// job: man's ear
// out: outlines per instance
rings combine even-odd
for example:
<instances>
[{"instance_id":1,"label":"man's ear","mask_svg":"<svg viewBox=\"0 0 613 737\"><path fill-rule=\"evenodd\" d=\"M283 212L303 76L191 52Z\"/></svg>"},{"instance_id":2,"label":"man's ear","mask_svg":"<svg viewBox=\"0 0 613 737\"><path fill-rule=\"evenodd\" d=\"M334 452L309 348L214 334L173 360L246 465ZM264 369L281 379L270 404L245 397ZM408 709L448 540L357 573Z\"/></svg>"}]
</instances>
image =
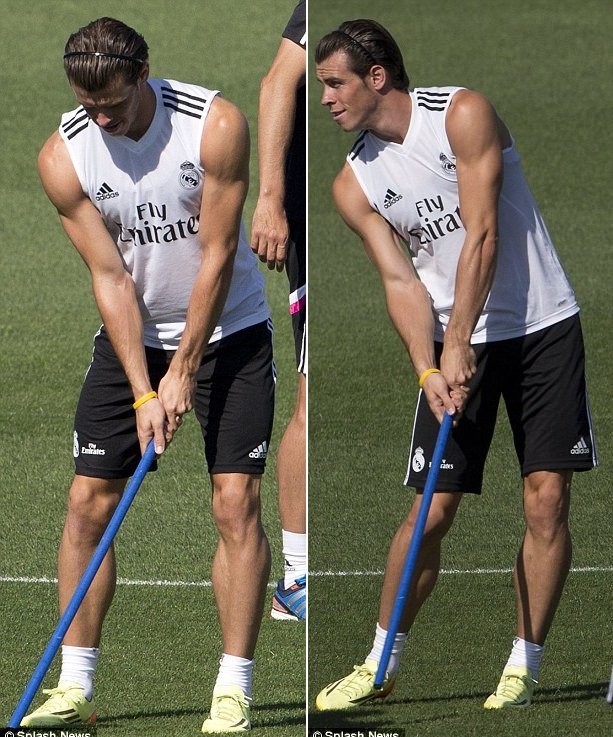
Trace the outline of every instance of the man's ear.
<instances>
[{"instance_id":1,"label":"man's ear","mask_svg":"<svg viewBox=\"0 0 613 737\"><path fill-rule=\"evenodd\" d=\"M150 68L148 62L145 62L142 66L141 70L138 77L138 83L141 84L147 81L149 77Z\"/></svg>"},{"instance_id":2,"label":"man's ear","mask_svg":"<svg viewBox=\"0 0 613 737\"><path fill-rule=\"evenodd\" d=\"M387 72L383 66L379 65L373 65L370 69L368 75L372 85L375 90L380 90L385 87L387 82L388 78Z\"/></svg>"}]
</instances>

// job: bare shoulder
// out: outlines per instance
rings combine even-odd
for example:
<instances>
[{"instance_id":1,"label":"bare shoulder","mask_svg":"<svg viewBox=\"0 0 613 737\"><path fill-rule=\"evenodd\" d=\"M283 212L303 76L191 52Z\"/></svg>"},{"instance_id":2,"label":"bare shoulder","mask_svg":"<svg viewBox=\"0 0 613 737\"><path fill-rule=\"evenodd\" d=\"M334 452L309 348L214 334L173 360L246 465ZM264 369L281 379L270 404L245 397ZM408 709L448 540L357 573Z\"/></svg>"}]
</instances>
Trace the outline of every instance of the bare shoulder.
<instances>
[{"instance_id":1,"label":"bare shoulder","mask_svg":"<svg viewBox=\"0 0 613 737\"><path fill-rule=\"evenodd\" d=\"M228 135L239 136L248 136L248 124L245 116L239 108L233 103L217 94L213 101L205 123L205 129L208 136L219 136L223 137Z\"/></svg>"},{"instance_id":2,"label":"bare shoulder","mask_svg":"<svg viewBox=\"0 0 613 737\"><path fill-rule=\"evenodd\" d=\"M58 131L55 131L46 141L40 151L38 158L38 169L42 184L48 196L52 202L60 211L64 211L85 197L78 179L67 148Z\"/></svg>"},{"instance_id":3,"label":"bare shoulder","mask_svg":"<svg viewBox=\"0 0 613 737\"><path fill-rule=\"evenodd\" d=\"M358 232L361 230L360 225L363 221L364 217L373 211L349 163L346 163L334 180L332 187L332 192L335 203L340 215L350 227Z\"/></svg>"},{"instance_id":4,"label":"bare shoulder","mask_svg":"<svg viewBox=\"0 0 613 737\"><path fill-rule=\"evenodd\" d=\"M469 89L462 89L455 94L451 101L447 115L447 126L469 126L475 122L484 121L493 121L496 117L496 112L492 104L487 97L480 93Z\"/></svg>"},{"instance_id":5,"label":"bare shoulder","mask_svg":"<svg viewBox=\"0 0 613 737\"><path fill-rule=\"evenodd\" d=\"M333 183L333 196L338 212L344 221L363 241L368 250L370 244L380 242L389 235L390 227L383 217L372 207L349 164L347 162Z\"/></svg>"},{"instance_id":6,"label":"bare shoulder","mask_svg":"<svg viewBox=\"0 0 613 737\"><path fill-rule=\"evenodd\" d=\"M349 199L354 200L354 198L361 199L368 204L366 198L352 169L347 161L335 179L332 186L333 196L337 205Z\"/></svg>"},{"instance_id":7,"label":"bare shoulder","mask_svg":"<svg viewBox=\"0 0 613 737\"><path fill-rule=\"evenodd\" d=\"M56 130L44 143L39 153L38 160L38 166L41 173L53 168L57 164L62 162L68 154L65 144L60 135L59 131Z\"/></svg>"},{"instance_id":8,"label":"bare shoulder","mask_svg":"<svg viewBox=\"0 0 613 737\"><path fill-rule=\"evenodd\" d=\"M454 151L466 144L476 143L481 139L485 144L496 141L502 148L506 148L510 143L510 135L504 123L499 117L491 101L481 93L472 90L464 89L457 92L452 100L447 114L446 127L450 142Z\"/></svg>"},{"instance_id":9,"label":"bare shoulder","mask_svg":"<svg viewBox=\"0 0 613 737\"><path fill-rule=\"evenodd\" d=\"M242 111L234 104L218 95L213 101L205 123L201 145L201 157L203 165L211 173L224 170L233 171L248 165L250 150L250 140L248 123Z\"/></svg>"}]
</instances>

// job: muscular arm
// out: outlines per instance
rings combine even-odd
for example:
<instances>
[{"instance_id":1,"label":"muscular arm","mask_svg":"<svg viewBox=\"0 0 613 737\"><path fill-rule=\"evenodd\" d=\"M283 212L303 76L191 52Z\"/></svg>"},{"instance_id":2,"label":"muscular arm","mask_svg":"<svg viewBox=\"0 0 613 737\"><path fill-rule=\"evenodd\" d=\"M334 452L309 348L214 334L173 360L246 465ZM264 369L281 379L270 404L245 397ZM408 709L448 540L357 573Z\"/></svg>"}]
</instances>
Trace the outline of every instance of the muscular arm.
<instances>
[{"instance_id":1,"label":"muscular arm","mask_svg":"<svg viewBox=\"0 0 613 737\"><path fill-rule=\"evenodd\" d=\"M159 393L167 413L170 427L174 430L178 418L191 409L196 376L204 352L222 313L231 282L235 255L239 239L242 210L248 189L249 135L247 123L241 112L231 103L221 98L216 98L207 117L201 145L201 159L205 172L200 215L201 264L190 296L185 330L168 372L160 384Z\"/></svg>"},{"instance_id":2,"label":"muscular arm","mask_svg":"<svg viewBox=\"0 0 613 737\"><path fill-rule=\"evenodd\" d=\"M348 226L361 238L367 255L379 273L384 289L388 313L393 324L408 352L418 377L427 369L435 366L434 345L434 321L430 297L425 287L416 274L412 263L400 238L385 220L371 208L350 167L346 165L334 182L333 193L339 213ZM440 420L445 409L453 414L457 408L442 375L430 374L424 385L424 390L432 410Z\"/></svg>"},{"instance_id":3,"label":"muscular arm","mask_svg":"<svg viewBox=\"0 0 613 737\"><path fill-rule=\"evenodd\" d=\"M115 244L110 236L98 211L83 192L66 147L59 134L55 133L45 144L39 155L39 172L44 189L58 212L63 228L90 271L96 303L114 349L125 371L135 399L151 391L143 341L143 327L132 278L125 269ZM141 407L137 413L139 437L142 447L155 435L156 452L161 453L165 448L164 427L165 417L161 403L152 400Z\"/></svg>"},{"instance_id":4,"label":"muscular arm","mask_svg":"<svg viewBox=\"0 0 613 737\"><path fill-rule=\"evenodd\" d=\"M282 270L285 262L288 236L288 227L284 208L285 186L285 163L293 129L296 106L296 92L305 81L306 69L306 54L303 48L287 38L283 38L270 69L262 81L260 88L258 119L259 192L252 223L251 248L261 260L267 262L268 268Z\"/></svg>"},{"instance_id":5,"label":"muscular arm","mask_svg":"<svg viewBox=\"0 0 613 737\"><path fill-rule=\"evenodd\" d=\"M445 336L441 367L450 385L454 387L466 385L476 369L474 353L470 345L470 338L490 291L495 272L498 234L497 211L503 173L502 148L508 133L503 127L490 103L479 94L467 90L457 93L452 102L446 121L448 137L456 158L460 211L466 234L457 269L454 304Z\"/></svg>"}]
</instances>

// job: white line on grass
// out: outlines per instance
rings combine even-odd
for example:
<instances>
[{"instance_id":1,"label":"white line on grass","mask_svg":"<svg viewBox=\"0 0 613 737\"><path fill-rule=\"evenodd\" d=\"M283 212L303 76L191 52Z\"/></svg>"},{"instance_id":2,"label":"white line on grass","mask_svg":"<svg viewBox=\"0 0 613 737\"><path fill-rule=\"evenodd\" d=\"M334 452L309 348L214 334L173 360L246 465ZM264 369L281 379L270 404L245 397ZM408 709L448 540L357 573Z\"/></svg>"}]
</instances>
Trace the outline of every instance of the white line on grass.
<instances>
[{"instance_id":1,"label":"white line on grass","mask_svg":"<svg viewBox=\"0 0 613 737\"><path fill-rule=\"evenodd\" d=\"M118 585L152 587L192 587L207 588L212 586L212 581L153 580L118 578ZM337 571L327 570L325 571L313 571L309 573L309 578L361 577L383 576L384 570L358 571ZM442 569L440 574L453 575L487 575L508 574L513 570L509 568L476 568L474 569ZM28 576L0 576L0 583L51 584L57 584L57 578L43 576L38 577ZM583 566L570 568L572 573L613 573L613 566ZM275 587L277 582L271 582L268 587Z\"/></svg>"},{"instance_id":2,"label":"white line on grass","mask_svg":"<svg viewBox=\"0 0 613 737\"><path fill-rule=\"evenodd\" d=\"M116 582L120 585L135 586L166 587L201 587L205 588L213 586L211 581L190 581L158 580L145 580L118 578ZM36 577L14 576L0 576L0 583L50 584L57 584L57 578L44 576Z\"/></svg>"},{"instance_id":3,"label":"white line on grass","mask_svg":"<svg viewBox=\"0 0 613 737\"><path fill-rule=\"evenodd\" d=\"M336 571L329 570L325 571L314 571L309 573L309 577L362 577L383 576L384 570L359 571ZM450 575L472 575L495 574L507 574L512 572L512 568L475 568L473 569L441 569L440 573ZM573 573L600 572L605 573L609 573L613 572L613 566L584 566L582 567L573 567L569 570Z\"/></svg>"}]
</instances>

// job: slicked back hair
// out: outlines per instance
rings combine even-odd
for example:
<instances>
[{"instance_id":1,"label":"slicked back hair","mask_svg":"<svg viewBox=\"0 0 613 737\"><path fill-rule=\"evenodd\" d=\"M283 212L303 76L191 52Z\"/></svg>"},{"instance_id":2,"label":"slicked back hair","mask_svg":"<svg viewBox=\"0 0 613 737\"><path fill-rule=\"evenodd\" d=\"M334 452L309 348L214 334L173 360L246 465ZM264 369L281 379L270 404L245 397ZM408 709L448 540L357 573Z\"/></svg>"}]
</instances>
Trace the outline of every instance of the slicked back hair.
<instances>
[{"instance_id":1,"label":"slicked back hair","mask_svg":"<svg viewBox=\"0 0 613 737\"><path fill-rule=\"evenodd\" d=\"M366 19L357 19L343 22L339 27L322 38L317 45L315 52L315 63L320 64L338 51L344 52L348 57L350 70L362 78L366 77L373 65L380 65L387 71L392 85L395 89L406 90L409 86L409 78L405 69L402 54L395 40L385 28L374 20Z\"/></svg>"},{"instance_id":2,"label":"slicked back hair","mask_svg":"<svg viewBox=\"0 0 613 737\"><path fill-rule=\"evenodd\" d=\"M105 88L118 77L122 77L127 84L135 84L144 65L148 60L148 46L143 36L122 22L107 16L91 22L71 35L66 44L64 56L64 67L69 81L89 92L95 92Z\"/></svg>"}]
</instances>

